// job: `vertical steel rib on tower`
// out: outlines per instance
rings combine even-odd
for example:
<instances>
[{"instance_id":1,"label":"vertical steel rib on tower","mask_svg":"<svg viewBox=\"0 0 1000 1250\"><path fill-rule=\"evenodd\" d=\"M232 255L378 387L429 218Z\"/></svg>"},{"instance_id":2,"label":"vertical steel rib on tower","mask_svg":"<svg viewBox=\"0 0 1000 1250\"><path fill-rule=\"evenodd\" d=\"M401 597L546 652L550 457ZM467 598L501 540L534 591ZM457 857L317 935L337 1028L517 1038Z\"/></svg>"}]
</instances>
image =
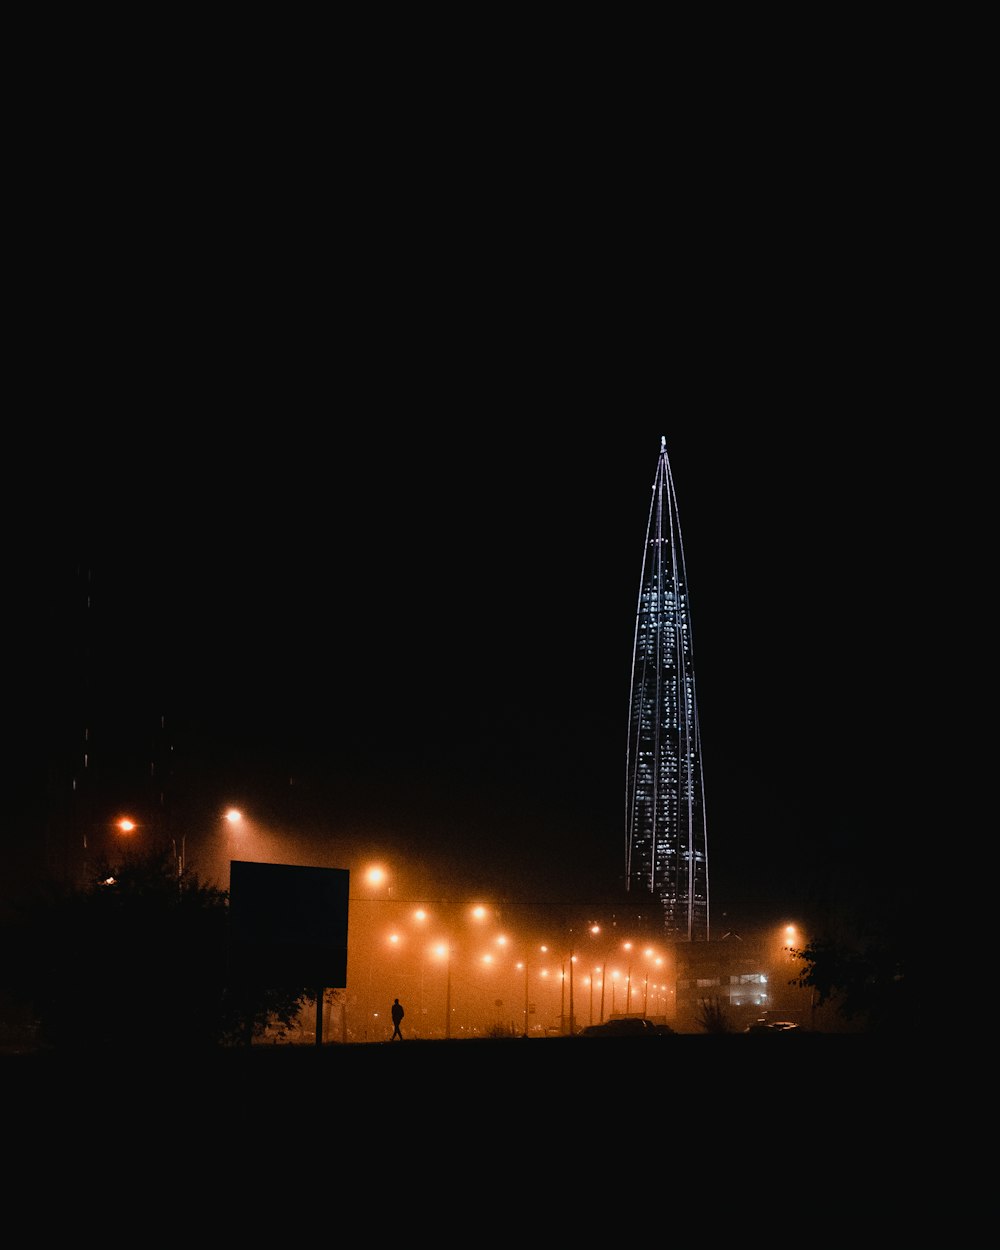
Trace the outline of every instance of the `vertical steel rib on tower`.
<instances>
[{"instance_id":1,"label":"vertical steel rib on tower","mask_svg":"<svg viewBox=\"0 0 1000 1250\"><path fill-rule=\"evenodd\" d=\"M680 521L665 440L662 436L645 542L634 638L626 765L625 883L630 894L645 891L659 899L663 907L666 935L676 940L709 941L709 890L706 817L690 613Z\"/></svg>"}]
</instances>

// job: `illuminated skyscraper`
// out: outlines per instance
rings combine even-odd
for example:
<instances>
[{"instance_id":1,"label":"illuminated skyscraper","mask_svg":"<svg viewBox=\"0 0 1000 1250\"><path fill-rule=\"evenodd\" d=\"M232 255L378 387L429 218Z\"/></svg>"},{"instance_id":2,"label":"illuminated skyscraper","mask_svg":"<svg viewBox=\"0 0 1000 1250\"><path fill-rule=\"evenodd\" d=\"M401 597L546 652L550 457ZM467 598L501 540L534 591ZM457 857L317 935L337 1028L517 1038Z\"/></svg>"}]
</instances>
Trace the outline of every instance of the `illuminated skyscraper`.
<instances>
[{"instance_id":1,"label":"illuminated skyscraper","mask_svg":"<svg viewBox=\"0 0 1000 1250\"><path fill-rule=\"evenodd\" d=\"M689 599L678 508L664 437L661 446L646 534L635 629L629 713L626 776L625 885L632 897L644 891L659 900L663 908L666 937L680 941L709 941L709 888L706 817Z\"/></svg>"}]
</instances>

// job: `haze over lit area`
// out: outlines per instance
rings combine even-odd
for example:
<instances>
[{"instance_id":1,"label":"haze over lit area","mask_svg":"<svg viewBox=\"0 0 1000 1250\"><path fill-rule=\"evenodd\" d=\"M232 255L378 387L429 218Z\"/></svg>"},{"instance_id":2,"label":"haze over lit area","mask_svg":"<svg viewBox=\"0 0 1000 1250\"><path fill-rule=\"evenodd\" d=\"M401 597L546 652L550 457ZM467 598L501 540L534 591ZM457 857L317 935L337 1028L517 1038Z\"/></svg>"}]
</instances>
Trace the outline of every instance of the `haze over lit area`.
<instances>
[{"instance_id":1,"label":"haze over lit area","mask_svg":"<svg viewBox=\"0 0 1000 1250\"><path fill-rule=\"evenodd\" d=\"M145 469L150 479L126 496L99 491L42 520L35 555L15 561L20 613L17 738L20 814L7 882L31 879L77 851L86 825L89 854L123 845L114 820L137 812L131 846L143 846L143 812L156 811L160 842L182 844L186 868L225 886L231 858L352 868L384 857L407 882L407 899L489 897L497 906L547 907L581 921L620 890L624 861L624 772L630 668L642 547L661 434L666 434L684 532L704 759L713 935L804 918L819 894L855 891L889 847L882 818L889 753L879 739L892 696L891 647L876 609L894 595L893 573L881 558L877 495L885 459L855 428L788 440L783 427L730 426L679 416L475 424L456 437L439 425L342 430L322 457L294 437L190 459L178 454ZM222 819L231 804L245 814L240 828Z\"/></svg>"}]
</instances>

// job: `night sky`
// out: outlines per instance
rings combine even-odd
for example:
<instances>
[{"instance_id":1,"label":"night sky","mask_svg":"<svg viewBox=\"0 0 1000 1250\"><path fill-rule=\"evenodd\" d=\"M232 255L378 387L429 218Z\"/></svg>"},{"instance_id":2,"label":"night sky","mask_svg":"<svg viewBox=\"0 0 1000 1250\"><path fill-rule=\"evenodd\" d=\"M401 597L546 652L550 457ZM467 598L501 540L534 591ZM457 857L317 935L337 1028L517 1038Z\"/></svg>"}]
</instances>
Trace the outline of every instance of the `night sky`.
<instances>
[{"instance_id":1,"label":"night sky","mask_svg":"<svg viewBox=\"0 0 1000 1250\"><path fill-rule=\"evenodd\" d=\"M149 726L162 712L173 749L172 816L196 864L230 801L289 838L288 854L333 865L370 846L464 889L578 900L616 886L623 866L626 709L642 547L661 434L667 439L685 539L705 772L713 926L802 908L837 872L858 877L891 864L910 827L896 814L914 772L941 781L930 728L905 760L898 729L918 726L934 621L913 612L944 569L926 491L938 434L969 371L938 342L955 300L938 296L956 266L925 258L942 231L928 187L928 147L943 133L931 114L906 116L885 86L790 68L771 80L739 54L674 79L635 75L620 97L580 75L573 89L534 97L498 84L467 111L451 91L427 86L401 108L368 86L328 129L323 108L276 120L273 96L241 91L238 107L177 109L173 95L133 114L110 92L95 132L60 117L39 153L39 193L22 197L33 235L7 347L20 372L4 467L7 812L2 882L37 874L88 718L106 793L124 792L147 757ZM91 633L82 633L78 569L92 576Z\"/></svg>"},{"instance_id":2,"label":"night sky","mask_svg":"<svg viewBox=\"0 0 1000 1250\"><path fill-rule=\"evenodd\" d=\"M26 795L18 838L33 868L47 804L62 785L67 735L84 705L104 728L92 758L125 793L148 754L148 726L162 710L172 745L170 799L174 827L189 834L188 859L212 875L217 812L233 801L284 839L276 859L347 867L370 849L453 894L488 889L511 899L581 903L616 890L623 864L624 753L631 654L643 541L661 434L666 434L685 540L706 787L714 933L800 913L834 875L855 875L858 858L884 855L885 722L894 695L885 660L893 645L885 614L897 591L891 555L897 519L883 489L891 457L859 423L792 416L792 392L774 397L779 419L751 419L730 400L638 396L598 368L590 391L578 382L561 395L551 368L522 413L508 378L474 401L415 394L409 418L397 387L391 419L375 399L330 400L308 419L266 409L271 389L255 397L256 421L228 423L225 433L163 427L158 439L86 428L58 456L57 492L37 501L32 546L15 557L21 616L19 780ZM82 636L78 568L91 570L90 635Z\"/></svg>"}]
</instances>

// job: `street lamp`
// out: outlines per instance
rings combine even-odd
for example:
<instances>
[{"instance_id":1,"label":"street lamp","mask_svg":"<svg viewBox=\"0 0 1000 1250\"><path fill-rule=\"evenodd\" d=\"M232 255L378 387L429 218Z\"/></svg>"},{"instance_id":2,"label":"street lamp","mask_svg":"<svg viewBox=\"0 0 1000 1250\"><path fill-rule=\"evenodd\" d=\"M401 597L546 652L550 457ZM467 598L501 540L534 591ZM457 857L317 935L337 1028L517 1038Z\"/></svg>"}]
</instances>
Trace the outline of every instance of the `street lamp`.
<instances>
[{"instance_id":1,"label":"street lamp","mask_svg":"<svg viewBox=\"0 0 1000 1250\"><path fill-rule=\"evenodd\" d=\"M420 986L418 1012L419 1020L417 1035L422 1037L423 1029L424 999L424 988L426 953L422 949L420 963ZM417 908L413 914L413 921L419 926L425 924L428 918L427 912L422 908Z\"/></svg>"},{"instance_id":2,"label":"street lamp","mask_svg":"<svg viewBox=\"0 0 1000 1250\"><path fill-rule=\"evenodd\" d=\"M384 884L386 888L386 896L391 899L391 891L392 887L388 872L381 864L376 864L369 867L366 872L365 877L368 884L377 890Z\"/></svg>"},{"instance_id":3,"label":"street lamp","mask_svg":"<svg viewBox=\"0 0 1000 1250\"><path fill-rule=\"evenodd\" d=\"M539 968L538 975L540 981L544 983L540 989L544 992L548 985L550 973L549 968L544 966ZM547 1019L551 1009L549 1005L551 1003L552 995L550 990L545 995L545 1000L547 1005L544 1013ZM543 945L539 949L542 954L548 955L548 947Z\"/></svg>"},{"instance_id":4,"label":"street lamp","mask_svg":"<svg viewBox=\"0 0 1000 1250\"><path fill-rule=\"evenodd\" d=\"M564 959L561 966L560 993L560 1036L565 1035L565 1003L566 981L566 964Z\"/></svg>"},{"instance_id":5,"label":"street lamp","mask_svg":"<svg viewBox=\"0 0 1000 1250\"><path fill-rule=\"evenodd\" d=\"M387 948L391 948L400 940L398 935L386 937L382 924L384 917L383 909L373 906L360 909L360 913L368 918L364 931L367 938L369 955L366 1000L365 1031L364 1036L367 1041L369 1024L378 1021L378 1013L375 1009L374 984L374 968L377 954L384 957L383 940ZM372 905L380 903L391 897L391 880L389 871L384 863L376 862L368 865L363 871L362 881L369 889L363 891L357 898L358 902ZM382 964L380 964L380 990L382 987ZM385 886L385 895L381 892Z\"/></svg>"},{"instance_id":6,"label":"street lamp","mask_svg":"<svg viewBox=\"0 0 1000 1250\"><path fill-rule=\"evenodd\" d=\"M446 1040L450 1040L451 1036L451 945L449 943L446 949L446 1013L445 1036Z\"/></svg>"},{"instance_id":7,"label":"street lamp","mask_svg":"<svg viewBox=\"0 0 1000 1250\"><path fill-rule=\"evenodd\" d=\"M529 1007L529 969L527 957L525 960L516 964L516 968L519 970L523 968L524 974L524 1023L523 1036L527 1038L529 1031L528 1025Z\"/></svg>"},{"instance_id":8,"label":"street lamp","mask_svg":"<svg viewBox=\"0 0 1000 1250\"><path fill-rule=\"evenodd\" d=\"M445 1040L451 1039L451 942L440 942L435 949L435 954L440 958L444 958L446 963L446 995L445 1018Z\"/></svg>"},{"instance_id":9,"label":"street lamp","mask_svg":"<svg viewBox=\"0 0 1000 1250\"><path fill-rule=\"evenodd\" d=\"M186 839L186 834L182 834L180 840L180 848L178 852L178 841L175 836L171 840L176 864L178 883L178 887L180 888L184 870Z\"/></svg>"},{"instance_id":10,"label":"street lamp","mask_svg":"<svg viewBox=\"0 0 1000 1250\"><path fill-rule=\"evenodd\" d=\"M589 1024L593 1025L593 971L588 979L590 986ZM594 939L600 934L600 926L594 923L589 926L589 932ZM603 979L602 981L602 993L603 991Z\"/></svg>"},{"instance_id":11,"label":"street lamp","mask_svg":"<svg viewBox=\"0 0 1000 1250\"><path fill-rule=\"evenodd\" d=\"M530 1000L530 954L533 949L529 943L526 947L524 960L516 964L516 970L523 970L524 978L524 1027L523 1036L528 1037L530 1032L529 1023L529 1017L533 1010ZM538 952L545 954L548 948L543 945L538 948ZM545 975L544 969L537 974L541 977Z\"/></svg>"},{"instance_id":12,"label":"street lamp","mask_svg":"<svg viewBox=\"0 0 1000 1250\"><path fill-rule=\"evenodd\" d=\"M643 1016L648 1018L648 1000L649 978L649 972L647 967L644 976ZM643 952L647 959L652 959L655 953L653 949L649 947Z\"/></svg>"}]
</instances>

